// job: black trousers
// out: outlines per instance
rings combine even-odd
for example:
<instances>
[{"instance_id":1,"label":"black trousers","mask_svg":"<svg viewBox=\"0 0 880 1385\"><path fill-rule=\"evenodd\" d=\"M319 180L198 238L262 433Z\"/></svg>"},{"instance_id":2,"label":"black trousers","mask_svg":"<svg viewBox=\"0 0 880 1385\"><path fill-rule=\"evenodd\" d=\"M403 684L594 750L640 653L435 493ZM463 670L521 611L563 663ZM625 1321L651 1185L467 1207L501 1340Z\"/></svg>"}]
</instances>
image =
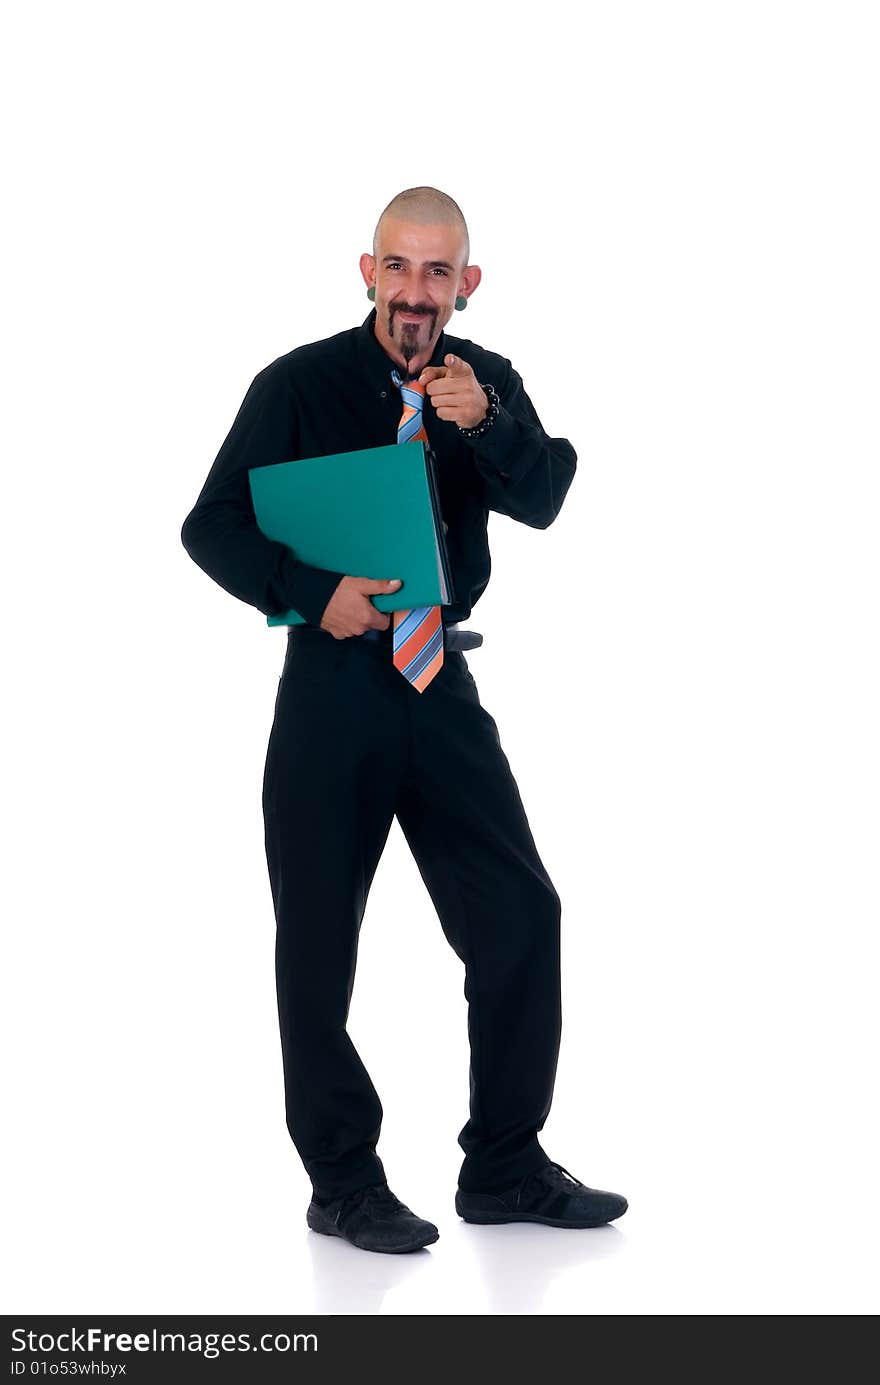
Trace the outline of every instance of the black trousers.
<instances>
[{"instance_id":1,"label":"black trousers","mask_svg":"<svg viewBox=\"0 0 880 1385\"><path fill-rule=\"evenodd\" d=\"M276 921L276 976L288 1130L318 1197L335 1197L386 1178L376 1147L384 1109L346 1028L355 974L359 932L371 883L395 814L430 894L446 938L464 964L470 1051L470 1117L457 1138L465 1154L458 1181L464 1190L501 1189L549 1161L537 1138L550 1110L561 1034L560 899L540 860L495 721L483 707L463 653L445 650L442 669L421 694L392 666L390 626L376 642L359 637L338 640L320 628L291 626L267 752L263 785L265 843Z\"/></svg>"}]
</instances>

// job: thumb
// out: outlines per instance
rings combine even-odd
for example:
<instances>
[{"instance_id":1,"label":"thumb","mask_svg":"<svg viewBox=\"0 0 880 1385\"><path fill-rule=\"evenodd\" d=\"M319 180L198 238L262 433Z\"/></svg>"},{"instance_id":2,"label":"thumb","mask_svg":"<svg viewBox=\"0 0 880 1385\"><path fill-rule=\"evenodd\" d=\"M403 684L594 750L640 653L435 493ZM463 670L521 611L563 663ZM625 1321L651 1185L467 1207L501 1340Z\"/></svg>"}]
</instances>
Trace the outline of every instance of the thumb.
<instances>
[{"instance_id":1,"label":"thumb","mask_svg":"<svg viewBox=\"0 0 880 1385\"><path fill-rule=\"evenodd\" d=\"M384 579L365 579L361 590L372 594L376 594L395 590L401 586L402 584L400 579L383 580Z\"/></svg>"}]
</instances>

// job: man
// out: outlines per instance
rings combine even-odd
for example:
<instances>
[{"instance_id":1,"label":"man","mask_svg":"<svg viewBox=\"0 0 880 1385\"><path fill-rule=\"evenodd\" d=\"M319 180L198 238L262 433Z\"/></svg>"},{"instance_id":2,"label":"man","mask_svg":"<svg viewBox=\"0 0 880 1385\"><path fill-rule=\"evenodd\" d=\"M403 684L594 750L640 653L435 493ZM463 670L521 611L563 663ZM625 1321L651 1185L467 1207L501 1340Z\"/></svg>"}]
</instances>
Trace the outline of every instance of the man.
<instances>
[{"instance_id":1,"label":"man","mask_svg":"<svg viewBox=\"0 0 880 1385\"><path fill-rule=\"evenodd\" d=\"M296 609L307 623L290 627L265 764L263 795L266 851L276 918L276 973L288 1129L313 1185L307 1225L368 1250L412 1251L438 1239L437 1226L414 1215L390 1190L376 1149L383 1112L378 1095L346 1031L360 929L368 892L395 814L417 863L448 940L464 964L470 1048L470 1118L457 1138L465 1153L454 1202L459 1215L469 1222L535 1221L566 1228L604 1225L627 1210L625 1198L584 1186L545 1153L537 1140L550 1109L560 1040L560 900L538 854L495 722L483 707L463 652L481 637L458 628L489 582L488 510L543 529L556 517L573 478L577 455L567 439L548 437L510 361L443 330L479 286L481 270L470 263L467 227L457 203L434 188L404 190L384 209L360 269L374 308L361 326L290 351L257 374L180 535L189 555L226 590L268 615ZM400 589L400 575L350 575L309 566L256 528L247 468L405 441L417 425L434 450L454 591L450 605L382 614L370 597Z\"/></svg>"}]
</instances>

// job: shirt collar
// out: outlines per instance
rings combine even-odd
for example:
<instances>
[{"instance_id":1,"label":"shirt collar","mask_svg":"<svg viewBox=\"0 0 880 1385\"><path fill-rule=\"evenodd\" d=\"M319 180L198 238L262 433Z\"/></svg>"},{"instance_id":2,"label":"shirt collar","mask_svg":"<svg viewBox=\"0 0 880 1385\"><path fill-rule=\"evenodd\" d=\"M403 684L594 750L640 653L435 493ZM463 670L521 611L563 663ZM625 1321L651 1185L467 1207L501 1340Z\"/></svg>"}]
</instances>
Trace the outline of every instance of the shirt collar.
<instances>
[{"instance_id":1,"label":"shirt collar","mask_svg":"<svg viewBox=\"0 0 880 1385\"><path fill-rule=\"evenodd\" d=\"M395 367L401 371L401 366L387 354L375 335L374 326L378 312L374 306L362 324L356 331L357 352L361 367L378 390L392 388L391 372ZM444 356L449 350L445 332L442 329L428 364L433 365L442 365Z\"/></svg>"}]
</instances>

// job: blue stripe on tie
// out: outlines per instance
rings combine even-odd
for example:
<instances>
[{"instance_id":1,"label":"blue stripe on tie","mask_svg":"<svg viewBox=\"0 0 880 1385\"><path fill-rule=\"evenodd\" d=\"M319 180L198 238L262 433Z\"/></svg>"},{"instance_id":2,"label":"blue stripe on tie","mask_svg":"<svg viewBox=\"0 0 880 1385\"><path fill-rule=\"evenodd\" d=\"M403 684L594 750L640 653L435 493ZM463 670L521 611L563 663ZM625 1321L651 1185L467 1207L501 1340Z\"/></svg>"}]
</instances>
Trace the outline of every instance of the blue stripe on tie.
<instances>
[{"instance_id":1,"label":"blue stripe on tie","mask_svg":"<svg viewBox=\"0 0 880 1385\"><path fill-rule=\"evenodd\" d=\"M402 622L395 628L393 638L393 646L395 653L428 617L433 607L423 607L412 610Z\"/></svg>"},{"instance_id":2,"label":"blue stripe on tie","mask_svg":"<svg viewBox=\"0 0 880 1385\"><path fill-rule=\"evenodd\" d=\"M440 626L421 652L402 670L409 681L413 681L431 661L435 656L442 643L443 630Z\"/></svg>"},{"instance_id":3,"label":"blue stripe on tie","mask_svg":"<svg viewBox=\"0 0 880 1385\"><path fill-rule=\"evenodd\" d=\"M402 635L405 641L426 619L432 608L428 606L411 609L399 624L397 633Z\"/></svg>"},{"instance_id":4,"label":"blue stripe on tie","mask_svg":"<svg viewBox=\"0 0 880 1385\"><path fill-rule=\"evenodd\" d=\"M416 415L409 419L399 428L398 435L398 443L404 443L409 441L421 431L422 427L422 421L420 416Z\"/></svg>"}]
</instances>

